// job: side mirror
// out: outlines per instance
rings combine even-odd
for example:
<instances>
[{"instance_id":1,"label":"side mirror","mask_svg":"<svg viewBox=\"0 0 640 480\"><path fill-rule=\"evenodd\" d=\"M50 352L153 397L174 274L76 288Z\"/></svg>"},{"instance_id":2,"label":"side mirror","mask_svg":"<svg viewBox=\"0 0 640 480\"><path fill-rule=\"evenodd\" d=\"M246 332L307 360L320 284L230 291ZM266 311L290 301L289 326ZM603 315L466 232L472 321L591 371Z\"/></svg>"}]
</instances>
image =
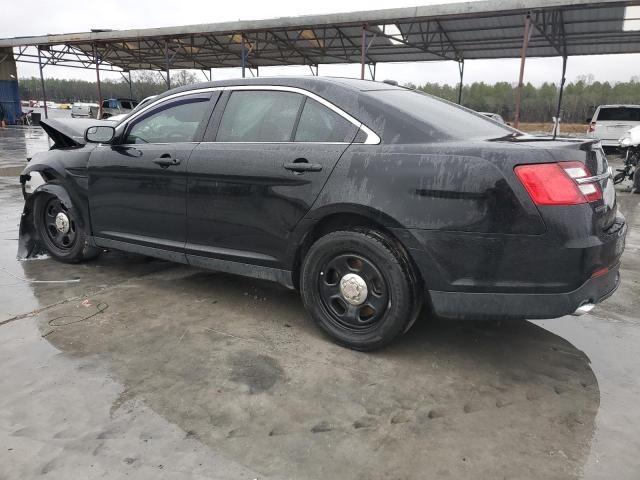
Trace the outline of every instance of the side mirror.
<instances>
[{"instance_id":1,"label":"side mirror","mask_svg":"<svg viewBox=\"0 0 640 480\"><path fill-rule=\"evenodd\" d=\"M86 129L84 137L87 142L96 143L110 143L113 139L115 135L115 128L111 126L93 126Z\"/></svg>"},{"instance_id":2,"label":"side mirror","mask_svg":"<svg viewBox=\"0 0 640 480\"><path fill-rule=\"evenodd\" d=\"M585 124L591 124L592 120L592 118L586 118L585 120Z\"/></svg>"}]
</instances>

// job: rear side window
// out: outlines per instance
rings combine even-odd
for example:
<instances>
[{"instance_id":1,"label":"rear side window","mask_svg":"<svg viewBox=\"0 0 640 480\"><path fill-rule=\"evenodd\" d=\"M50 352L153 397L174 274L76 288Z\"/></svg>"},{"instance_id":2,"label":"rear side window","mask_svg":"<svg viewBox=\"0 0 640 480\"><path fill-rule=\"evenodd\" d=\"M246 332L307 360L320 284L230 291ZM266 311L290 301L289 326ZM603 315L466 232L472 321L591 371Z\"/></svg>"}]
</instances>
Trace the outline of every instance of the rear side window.
<instances>
[{"instance_id":1,"label":"rear side window","mask_svg":"<svg viewBox=\"0 0 640 480\"><path fill-rule=\"evenodd\" d=\"M346 142L351 140L355 134L356 128L353 124L325 106L310 98L307 98L296 130L295 139L296 142Z\"/></svg>"},{"instance_id":2,"label":"rear side window","mask_svg":"<svg viewBox=\"0 0 640 480\"><path fill-rule=\"evenodd\" d=\"M128 101L121 101L122 108L125 109L131 109L131 103Z\"/></svg>"},{"instance_id":3,"label":"rear side window","mask_svg":"<svg viewBox=\"0 0 640 480\"><path fill-rule=\"evenodd\" d=\"M430 132L437 131L450 138L460 139L479 138L487 139L503 137L518 131L505 125L500 125L480 114L430 95L408 90L394 89L386 90L372 91L368 93L390 109L399 110L407 116L423 124L422 130Z\"/></svg>"},{"instance_id":4,"label":"rear side window","mask_svg":"<svg viewBox=\"0 0 640 480\"><path fill-rule=\"evenodd\" d=\"M627 121L640 122L640 108L618 107L609 107L607 108L601 108L598 114L597 119L599 121Z\"/></svg>"},{"instance_id":5,"label":"rear side window","mask_svg":"<svg viewBox=\"0 0 640 480\"><path fill-rule=\"evenodd\" d=\"M304 97L297 93L277 91L257 91L236 91L232 92L225 108L217 134L216 141L225 142L288 142L292 140L294 126Z\"/></svg>"},{"instance_id":6,"label":"rear side window","mask_svg":"<svg viewBox=\"0 0 640 480\"><path fill-rule=\"evenodd\" d=\"M208 109L208 98L193 98L163 105L136 119L128 131L125 143L129 144L190 142L194 140L195 135Z\"/></svg>"}]
</instances>

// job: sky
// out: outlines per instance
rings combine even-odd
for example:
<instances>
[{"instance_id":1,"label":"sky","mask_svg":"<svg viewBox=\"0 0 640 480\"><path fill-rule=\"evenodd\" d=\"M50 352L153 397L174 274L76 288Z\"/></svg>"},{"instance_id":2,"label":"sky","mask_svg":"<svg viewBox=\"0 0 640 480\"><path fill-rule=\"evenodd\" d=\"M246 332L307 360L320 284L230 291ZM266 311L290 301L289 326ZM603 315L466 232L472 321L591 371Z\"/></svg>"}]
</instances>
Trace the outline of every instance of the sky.
<instances>
[{"instance_id":1,"label":"sky","mask_svg":"<svg viewBox=\"0 0 640 480\"><path fill-rule=\"evenodd\" d=\"M125 29L184 25L239 20L248 20L311 14L319 14L433 4L452 3L445 0L327 0L316 2L265 0L219 1L203 0L32 0L26 1L0 0L0 37L7 37L88 31L93 28ZM614 82L629 81L631 77L639 75L640 55L622 55L569 57L566 78L571 81L583 76L593 75L596 80ZM453 61L400 64L378 64L376 79L393 79L401 83L423 84L429 82L455 84L459 81L458 66ZM519 71L519 59L475 60L465 62L464 83L480 81L491 84L501 81L516 83ZM561 58L527 59L525 81L538 85L547 82L559 83L561 72ZM52 66L45 68L45 77L96 79L93 71ZM320 75L359 77L360 65L320 65ZM293 66L260 68L260 76L310 74L309 68ZM39 76L37 65L18 63L18 77ZM234 78L241 75L239 69L217 69L213 71L214 79ZM120 79L118 73L101 73L102 78Z\"/></svg>"}]
</instances>

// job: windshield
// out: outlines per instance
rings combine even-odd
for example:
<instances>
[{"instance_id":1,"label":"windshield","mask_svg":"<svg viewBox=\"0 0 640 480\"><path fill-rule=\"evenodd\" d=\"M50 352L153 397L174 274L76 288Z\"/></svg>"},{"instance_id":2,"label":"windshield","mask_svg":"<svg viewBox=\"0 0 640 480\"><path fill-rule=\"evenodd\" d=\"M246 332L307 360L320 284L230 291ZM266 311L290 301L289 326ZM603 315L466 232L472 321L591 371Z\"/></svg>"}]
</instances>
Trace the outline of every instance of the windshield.
<instances>
[{"instance_id":1,"label":"windshield","mask_svg":"<svg viewBox=\"0 0 640 480\"><path fill-rule=\"evenodd\" d=\"M456 139L483 138L497 138L522 134L521 132L506 125L500 124L485 116L468 109L439 98L417 91L395 90L382 90L369 92L377 99L393 108L398 108L420 122L425 124L431 129L439 131L448 137Z\"/></svg>"}]
</instances>

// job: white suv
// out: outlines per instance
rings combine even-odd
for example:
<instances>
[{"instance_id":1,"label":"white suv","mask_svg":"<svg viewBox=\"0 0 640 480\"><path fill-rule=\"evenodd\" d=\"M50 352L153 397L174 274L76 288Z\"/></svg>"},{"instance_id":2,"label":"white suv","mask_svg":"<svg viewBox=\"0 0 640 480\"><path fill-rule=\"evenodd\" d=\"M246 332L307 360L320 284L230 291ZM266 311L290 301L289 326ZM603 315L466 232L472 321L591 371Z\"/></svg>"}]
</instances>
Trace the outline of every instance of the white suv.
<instances>
[{"instance_id":1,"label":"white suv","mask_svg":"<svg viewBox=\"0 0 640 480\"><path fill-rule=\"evenodd\" d=\"M587 137L599 139L604 147L618 147L618 142L621 136L633 127L640 125L640 105L601 105L596 109L587 132Z\"/></svg>"}]
</instances>

